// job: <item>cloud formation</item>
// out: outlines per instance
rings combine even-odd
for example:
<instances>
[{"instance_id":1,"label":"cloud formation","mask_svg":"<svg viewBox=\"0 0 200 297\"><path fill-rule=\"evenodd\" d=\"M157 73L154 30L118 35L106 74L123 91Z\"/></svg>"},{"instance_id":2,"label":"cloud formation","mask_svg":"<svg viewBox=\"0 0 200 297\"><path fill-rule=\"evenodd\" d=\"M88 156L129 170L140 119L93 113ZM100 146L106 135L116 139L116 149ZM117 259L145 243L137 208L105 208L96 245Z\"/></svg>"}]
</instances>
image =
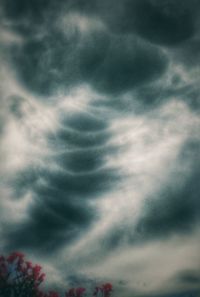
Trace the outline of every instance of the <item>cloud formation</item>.
<instances>
[{"instance_id":1,"label":"cloud formation","mask_svg":"<svg viewBox=\"0 0 200 297\"><path fill-rule=\"evenodd\" d=\"M0 243L1 251L20 249L33 257L39 257L49 273L51 283L58 282L60 287L83 280L87 285L98 280L110 279L124 297L135 295L146 296L187 296L188 292L195 297L199 295L199 224L200 220L199 189L199 145L200 141L199 98L199 47L200 41L199 18L199 0L135 0L113 1L85 0L49 1L1 0L0 5L0 105L0 135L1 139L0 154ZM51 276L53 270L56 277Z\"/></svg>"}]
</instances>

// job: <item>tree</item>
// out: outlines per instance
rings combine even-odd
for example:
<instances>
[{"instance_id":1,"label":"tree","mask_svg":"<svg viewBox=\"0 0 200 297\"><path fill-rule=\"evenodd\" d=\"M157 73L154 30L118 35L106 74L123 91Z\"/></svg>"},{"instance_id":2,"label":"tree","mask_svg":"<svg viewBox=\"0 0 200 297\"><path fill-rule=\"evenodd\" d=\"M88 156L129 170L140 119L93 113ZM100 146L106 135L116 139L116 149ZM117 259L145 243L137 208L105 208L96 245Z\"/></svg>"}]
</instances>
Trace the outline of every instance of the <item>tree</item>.
<instances>
[{"instance_id":1,"label":"tree","mask_svg":"<svg viewBox=\"0 0 200 297\"><path fill-rule=\"evenodd\" d=\"M41 284L45 279L45 275L42 271L42 267L38 264L34 265L30 261L26 261L24 254L19 252L15 252L10 254L7 258L3 256L0 256L0 296L3 297L60 297L58 293L53 291L44 292L39 288ZM96 287L93 294L94 297L110 297L112 290L112 283L107 283ZM86 289L82 287L76 288L71 288L65 293L65 297L82 297L86 294Z\"/></svg>"}]
</instances>

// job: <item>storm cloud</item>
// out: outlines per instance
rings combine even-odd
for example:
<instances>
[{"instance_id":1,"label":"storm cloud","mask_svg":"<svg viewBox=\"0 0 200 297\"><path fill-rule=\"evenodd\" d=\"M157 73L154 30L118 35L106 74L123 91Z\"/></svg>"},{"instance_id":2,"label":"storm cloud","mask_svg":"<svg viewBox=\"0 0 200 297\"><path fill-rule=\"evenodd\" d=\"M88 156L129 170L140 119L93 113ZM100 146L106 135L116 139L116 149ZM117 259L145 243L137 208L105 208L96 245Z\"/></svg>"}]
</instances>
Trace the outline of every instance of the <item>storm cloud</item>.
<instances>
[{"instance_id":1,"label":"storm cloud","mask_svg":"<svg viewBox=\"0 0 200 297\"><path fill-rule=\"evenodd\" d=\"M114 296L189 296L199 296L199 228L200 224L199 181L200 124L199 115L199 47L200 41L199 0L126 0L122 1L76 0L45 1L0 0L0 105L0 177L1 181L0 214L0 249L6 253L12 250L21 250L33 259L39 258L49 274L49 285L57 283L61 290L68 284L73 285L82 280L88 286L97 281L112 281L116 289Z\"/></svg>"}]
</instances>

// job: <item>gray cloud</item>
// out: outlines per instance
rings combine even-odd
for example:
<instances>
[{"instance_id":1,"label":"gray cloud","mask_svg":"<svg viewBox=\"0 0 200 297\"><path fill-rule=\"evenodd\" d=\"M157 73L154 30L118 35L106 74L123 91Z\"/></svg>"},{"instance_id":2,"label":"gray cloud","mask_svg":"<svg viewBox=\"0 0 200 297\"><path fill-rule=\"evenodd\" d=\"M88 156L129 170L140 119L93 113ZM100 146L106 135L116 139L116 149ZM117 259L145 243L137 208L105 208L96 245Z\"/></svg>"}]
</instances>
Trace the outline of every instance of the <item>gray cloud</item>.
<instances>
[{"instance_id":1,"label":"gray cloud","mask_svg":"<svg viewBox=\"0 0 200 297\"><path fill-rule=\"evenodd\" d=\"M84 232L91 224L98 215L94 207L90 207L90 200L103 194L102 193L111 189L119 178L119 173L111 168L106 168L104 158L114 153L112 147L106 145L106 140L109 136L107 122L83 113L72 115L64 121L63 117L61 128L50 139L54 153L48 162L53 163L60 169L53 171L47 168L28 168L18 172L17 176L13 178L12 184L15 190L15 195L19 197L24 197L27 193L31 192L34 200L34 203L28 211L28 219L19 225L11 227L10 232L6 235L9 241L8 246L22 248L27 247L45 253L49 250L51 252L55 249L60 247ZM71 129L72 141L70 140L70 136L67 132L69 128ZM38 240L41 244L38 250Z\"/></svg>"},{"instance_id":2,"label":"gray cloud","mask_svg":"<svg viewBox=\"0 0 200 297\"><path fill-rule=\"evenodd\" d=\"M78 34L68 39L59 32L55 30L40 40L34 39L30 40L21 48L17 49L13 47L12 54L17 69L24 85L37 93L47 95L57 91L60 88L70 87L84 82L89 83L96 89L101 92L118 94L143 84L151 82L155 80L165 73L168 63L167 58L161 50L136 38L121 37L117 38L103 31L91 32L87 37ZM56 43L54 38L56 35Z\"/></svg>"},{"instance_id":3,"label":"gray cloud","mask_svg":"<svg viewBox=\"0 0 200 297\"><path fill-rule=\"evenodd\" d=\"M198 1L178 1L180 0L172 1L169 0L160 2L156 0L154 1L148 0L136 1L125 0L127 1L119 1L116 5L113 0L101 5L103 17L115 32L124 34L131 33L136 33L149 40L154 43L170 46L174 46L190 39L194 36L197 29L198 12L196 9L198 5ZM112 14L109 12L112 8Z\"/></svg>"},{"instance_id":4,"label":"gray cloud","mask_svg":"<svg viewBox=\"0 0 200 297\"><path fill-rule=\"evenodd\" d=\"M167 59L162 52L152 46L148 46L148 50L146 47L146 44L141 42L137 40L125 38L118 38L113 41L107 53L105 58L100 66L91 74L92 80L92 84L99 90L107 93L111 93L118 94L133 88L139 85L150 82L155 79L161 76L165 72L167 65Z\"/></svg>"},{"instance_id":5,"label":"gray cloud","mask_svg":"<svg viewBox=\"0 0 200 297\"><path fill-rule=\"evenodd\" d=\"M116 296L173 296L199 296L199 279L197 253L199 242L197 237L200 222L199 187L199 74L199 1L162 0L135 0L113 1L85 0L49 1L1 0L0 57L3 67L1 73L0 149L1 207L0 230L1 248L7 251L19 249L49 263L49 270L60 271L63 276L58 276L61 287L66 285L66 281L92 283L98 280L112 281L116 286ZM56 282L50 274L50 283ZM160 245L164 252L160 253Z\"/></svg>"},{"instance_id":6,"label":"gray cloud","mask_svg":"<svg viewBox=\"0 0 200 297\"><path fill-rule=\"evenodd\" d=\"M180 170L171 174L174 179L174 182L171 181L168 185L157 194L157 198L153 198L147 201L144 205L143 214L136 225L136 236L141 240L145 240L155 238L165 238L171 234L179 232L190 232L198 224L200 219L199 206L199 198L200 190L198 185L199 171L199 144L192 141L185 145L179 157L179 162L184 162L193 159L192 165L193 169L186 181L183 183L178 176L181 175ZM133 241L135 240L133 235Z\"/></svg>"},{"instance_id":7,"label":"gray cloud","mask_svg":"<svg viewBox=\"0 0 200 297\"><path fill-rule=\"evenodd\" d=\"M200 281L200 275L198 271L187 270L185 271L181 271L179 275L177 277L177 281L183 284L190 283L188 284L194 285L192 284L196 284L198 285Z\"/></svg>"}]
</instances>

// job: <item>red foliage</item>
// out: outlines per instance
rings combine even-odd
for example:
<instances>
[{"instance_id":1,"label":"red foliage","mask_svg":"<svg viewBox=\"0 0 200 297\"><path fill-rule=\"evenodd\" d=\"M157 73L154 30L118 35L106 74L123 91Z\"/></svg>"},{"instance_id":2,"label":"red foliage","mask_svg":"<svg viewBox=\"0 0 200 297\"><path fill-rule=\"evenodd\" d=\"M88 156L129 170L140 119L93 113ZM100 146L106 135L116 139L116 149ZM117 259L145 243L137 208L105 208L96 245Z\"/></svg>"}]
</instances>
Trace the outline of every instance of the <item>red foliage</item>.
<instances>
[{"instance_id":1,"label":"red foliage","mask_svg":"<svg viewBox=\"0 0 200 297\"><path fill-rule=\"evenodd\" d=\"M44 292L39 289L40 284L44 281L45 275L42 271L42 267L39 265L33 265L30 261L26 261L24 254L19 252L15 252L6 257L0 255L0 297L11 297L9 296L17 297L54 297L59 297L59 293L52 291ZM112 284L106 283L101 286L97 287L96 286L93 296L100 297L109 297L112 290ZM72 288L65 293L65 297L82 297L86 293L86 289L82 287Z\"/></svg>"},{"instance_id":2,"label":"red foliage","mask_svg":"<svg viewBox=\"0 0 200 297\"><path fill-rule=\"evenodd\" d=\"M72 288L68 290L69 291L65 293L65 297L82 297L82 296L86 290L85 288L79 287L77 288Z\"/></svg>"},{"instance_id":3,"label":"red foliage","mask_svg":"<svg viewBox=\"0 0 200 297\"><path fill-rule=\"evenodd\" d=\"M112 284L110 283L106 283L101 286L97 287L96 287L94 292L93 295L94 296L96 296L94 297L101 295L99 296L106 297L110 297L110 295L112 291L113 287L112 289Z\"/></svg>"}]
</instances>

